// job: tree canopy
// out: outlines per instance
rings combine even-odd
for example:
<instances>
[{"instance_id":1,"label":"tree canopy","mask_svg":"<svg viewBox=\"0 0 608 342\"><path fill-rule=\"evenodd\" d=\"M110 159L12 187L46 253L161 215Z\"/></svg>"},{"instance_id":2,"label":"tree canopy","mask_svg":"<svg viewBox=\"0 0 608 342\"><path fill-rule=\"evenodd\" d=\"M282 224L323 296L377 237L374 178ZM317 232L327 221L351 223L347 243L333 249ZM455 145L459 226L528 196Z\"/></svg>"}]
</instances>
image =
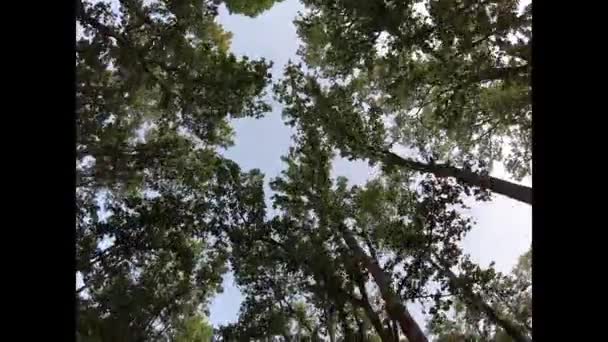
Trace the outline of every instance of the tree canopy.
<instances>
[{"instance_id":1,"label":"tree canopy","mask_svg":"<svg viewBox=\"0 0 608 342\"><path fill-rule=\"evenodd\" d=\"M456 1L448 0L404 1L313 0L303 2L309 10L296 21L300 35L305 43L301 48L300 54L317 77L323 77L336 82L341 81L349 85L348 93L362 93L345 101L356 105L362 101L367 101L371 111L387 116L390 121L390 139L437 159L460 163L470 159L479 160L490 166L492 161L505 159L505 165L514 177L518 179L530 174L531 152L530 54L531 48L531 4L521 11L518 7L519 1ZM357 115L367 117L373 115L368 111L357 110ZM511 150L505 155L503 146L508 142ZM337 107L343 111L348 111L347 103ZM361 97L373 95L373 101Z\"/></svg>"},{"instance_id":2,"label":"tree canopy","mask_svg":"<svg viewBox=\"0 0 608 342\"><path fill-rule=\"evenodd\" d=\"M236 57L228 52L230 36L216 21L218 4L210 1L151 1L124 0L116 8L105 2L78 2L77 23L83 28L76 44L77 93L76 190L77 207L76 244L77 271L83 283L78 289L78 338L83 341L147 341L185 339L208 339L209 332L200 321L210 298L221 289L222 276L226 269L230 250L226 235L241 223L235 220L234 214L250 214L238 198L248 196L247 179L256 175L242 172L235 163L222 157L217 149L231 145L230 118L248 116L259 117L269 110L269 105L261 100L270 77L268 61Z\"/></svg>"},{"instance_id":3,"label":"tree canopy","mask_svg":"<svg viewBox=\"0 0 608 342\"><path fill-rule=\"evenodd\" d=\"M271 109L266 97L271 81L271 61L236 56L230 52L231 35L218 23L218 8L224 4L229 12L255 17L283 0L121 0L114 2L78 0L76 20L80 29L76 43L76 251L77 341L410 341L532 341L531 250L522 256L510 275L474 263L461 242L476 223L468 214L465 200L491 201L493 192L531 205L532 188L490 175L493 163L502 162L514 181L531 175L531 121L530 84L531 4L522 9L518 1L425 0L421 1L301 0L307 8L295 21L302 44L298 52L303 62L286 64L284 75L272 89L294 134L280 175L269 180L271 200L266 203L265 176L260 170L244 170L222 152L233 144L232 118L260 118ZM230 270L244 297L236 322L213 328L208 321L210 300L222 290L223 275ZM380 167L378 174L359 186L331 173L336 156L365 160ZM411 312L414 303L421 305L428 322L420 321Z\"/></svg>"},{"instance_id":4,"label":"tree canopy","mask_svg":"<svg viewBox=\"0 0 608 342\"><path fill-rule=\"evenodd\" d=\"M237 241L242 248L232 256L237 282L246 292L238 324L223 330L227 337L248 340L281 336L288 340L293 332L291 321L300 326L294 304L304 298L317 309L308 317L315 317L320 328L307 330L335 341L349 341L358 336L368 336L370 331L384 342L404 336L410 341L427 341L425 334L409 313L405 303L420 300L430 305L430 312L437 322L446 317L455 300L464 303L468 309L495 326L502 328L516 341L529 341L525 329L493 305L486 293L503 280L493 269L484 270L473 264L458 244L471 226L471 219L461 215L456 207L463 206L464 187L455 182L429 177L416 184L407 173L392 174L372 180L362 188L348 185L346 178L331 179L329 173L332 154L323 136L310 131L298 131L295 145L285 159L286 171L270 184L275 192L273 203L281 214L242 233ZM372 293L382 303L379 307L373 304Z\"/></svg>"},{"instance_id":5,"label":"tree canopy","mask_svg":"<svg viewBox=\"0 0 608 342\"><path fill-rule=\"evenodd\" d=\"M242 14L251 17L255 17L264 12L272 7L276 3L284 0L226 0L225 4L230 13Z\"/></svg>"}]
</instances>

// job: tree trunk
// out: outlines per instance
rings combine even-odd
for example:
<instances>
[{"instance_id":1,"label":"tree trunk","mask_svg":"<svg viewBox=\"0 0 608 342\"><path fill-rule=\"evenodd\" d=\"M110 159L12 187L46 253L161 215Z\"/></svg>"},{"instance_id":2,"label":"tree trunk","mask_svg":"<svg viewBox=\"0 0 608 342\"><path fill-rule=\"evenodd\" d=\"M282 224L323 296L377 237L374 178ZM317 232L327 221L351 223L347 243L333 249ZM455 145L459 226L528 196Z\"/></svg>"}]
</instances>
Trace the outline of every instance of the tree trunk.
<instances>
[{"instance_id":1,"label":"tree trunk","mask_svg":"<svg viewBox=\"0 0 608 342\"><path fill-rule=\"evenodd\" d=\"M335 333L335 319L333 312L330 312L328 316L328 324L327 328L330 341L331 342L336 342Z\"/></svg>"},{"instance_id":2,"label":"tree trunk","mask_svg":"<svg viewBox=\"0 0 608 342\"><path fill-rule=\"evenodd\" d=\"M389 281L376 260L372 260L362 249L350 231L345 225L341 225L344 240L349 247L354 252L356 258L363 263L366 268L371 274L379 288L383 299L387 306L387 311L391 318L398 321L401 329L410 342L429 342L418 325L397 296L392 289Z\"/></svg>"},{"instance_id":3,"label":"tree trunk","mask_svg":"<svg viewBox=\"0 0 608 342\"><path fill-rule=\"evenodd\" d=\"M357 285L359 288L363 298L360 300L347 295L347 297L353 306L357 306L364 309L366 315L383 342L392 342L390 332L385 330L378 315L374 310L370 303L364 283L357 281ZM331 310L326 310L325 313L328 318L328 334L331 342L335 342L335 331L333 327L333 320L332 315L328 312ZM281 243L269 238L261 238L261 240L271 245L284 251L286 250L285 246ZM318 284L323 277L323 276L313 270L313 275ZM315 330L310 330L313 342L318 340L318 332ZM338 288L338 290L345 293L345 292L342 288ZM356 272L355 270L351 270L352 272ZM287 252L286 254L291 257Z\"/></svg>"},{"instance_id":4,"label":"tree trunk","mask_svg":"<svg viewBox=\"0 0 608 342\"><path fill-rule=\"evenodd\" d=\"M476 186L489 189L494 192L525 203L532 205L532 188L514 183L490 176L483 176L477 173L444 164L427 164L409 159L403 158L392 152L384 151L385 158L384 163L390 165L395 165L408 168L416 171L432 173L437 177L453 177L466 183L472 186Z\"/></svg>"},{"instance_id":5,"label":"tree trunk","mask_svg":"<svg viewBox=\"0 0 608 342\"><path fill-rule=\"evenodd\" d=\"M361 304L368 318L372 324L376 332L383 342L391 342L390 334L388 332L383 326L379 316L374 310L369 300L365 286L366 285L361 282L357 284L362 295Z\"/></svg>"},{"instance_id":6,"label":"tree trunk","mask_svg":"<svg viewBox=\"0 0 608 342\"><path fill-rule=\"evenodd\" d=\"M479 295L475 294L469 286L459 277L453 272L449 268L443 267L431 260L431 261L436 268L447 277L452 285L461 291L464 297L477 309L487 315L489 319L504 330L511 338L517 342L532 342L532 340L521 331L518 327L508 320L499 316L493 308L482 299Z\"/></svg>"},{"instance_id":7,"label":"tree trunk","mask_svg":"<svg viewBox=\"0 0 608 342\"><path fill-rule=\"evenodd\" d=\"M392 330L395 342L399 342L399 335L398 328L398 324L396 320L392 320Z\"/></svg>"}]
</instances>

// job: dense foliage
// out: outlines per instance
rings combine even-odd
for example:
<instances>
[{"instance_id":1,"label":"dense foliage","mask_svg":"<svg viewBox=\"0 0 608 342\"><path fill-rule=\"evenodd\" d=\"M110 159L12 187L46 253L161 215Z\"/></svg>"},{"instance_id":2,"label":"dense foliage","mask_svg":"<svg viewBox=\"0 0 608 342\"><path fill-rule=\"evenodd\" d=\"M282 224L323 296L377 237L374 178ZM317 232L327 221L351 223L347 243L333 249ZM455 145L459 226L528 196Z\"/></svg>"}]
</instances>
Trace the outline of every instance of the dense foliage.
<instances>
[{"instance_id":1,"label":"dense foliage","mask_svg":"<svg viewBox=\"0 0 608 342\"><path fill-rule=\"evenodd\" d=\"M305 64L287 64L283 78L273 87L287 123L295 131L283 172L271 181L273 215L267 210L264 175L258 170L246 171L220 153L232 144L231 118L261 117L271 108L263 99L271 78L269 62L230 54L230 36L217 21L218 8L224 4L229 12L255 17L282 0L130 0L77 2L76 71L77 75L76 214L77 341L385 341L531 341L531 251L523 255L510 275L476 265L462 248L462 240L476 223L466 213L465 198L489 201L493 192L531 204L531 188L490 176L493 162L502 162L516 181L531 174L531 128L530 79L531 5L522 8L516 0L427 0L421 1L301 0L308 9L295 20L302 43L299 53ZM244 297L237 322L213 329L207 319L210 298L222 291L222 278L230 268ZM331 174L332 162L337 155L381 165L379 174L360 187ZM427 329L410 312L413 303L420 304L428 319Z\"/></svg>"},{"instance_id":2,"label":"dense foliage","mask_svg":"<svg viewBox=\"0 0 608 342\"><path fill-rule=\"evenodd\" d=\"M248 16L255 17L267 10L271 8L276 2L280 2L284 0L224 0L225 3L230 13L242 14Z\"/></svg>"},{"instance_id":3,"label":"dense foliage","mask_svg":"<svg viewBox=\"0 0 608 342\"><path fill-rule=\"evenodd\" d=\"M240 223L233 216L238 212L230 209L240 206L238 194L246 191L247 174L241 172L237 165L218 154L217 149L231 144L231 129L227 119L244 116L260 116L270 108L260 100L269 78L269 64L263 60L238 59L228 52L230 35L216 22L217 3L203 1L151 1L124 0L114 9L110 3L78 2L77 22L82 29L76 45L77 100L77 274L83 280L78 290L78 339L84 341L113 341L208 340L209 334L202 318L209 299L221 288L222 274L226 271L229 249L226 234Z\"/></svg>"},{"instance_id":4,"label":"dense foliage","mask_svg":"<svg viewBox=\"0 0 608 342\"><path fill-rule=\"evenodd\" d=\"M404 172L371 180L365 187L349 186L346 178L333 179L329 176L331 153L322 137L309 132L298 134L296 145L285 159L287 166L282 176L270 183L275 191L274 206L281 211L279 215L243 233L238 240L241 249L232 255L237 282L245 291L246 299L242 306L239 322L220 330L225 339L250 340L280 336L289 341L293 335L337 341L365 340L373 336L383 341L392 341L402 336L411 341L426 341L423 332L408 312L406 302L419 301L426 305L438 331L450 321L454 303L459 303L461 309L485 323L486 329L501 328L516 341L527 341L531 323L509 311L491 295L499 295L510 303L512 299L504 291L513 283L525 279L504 277L491 269L483 270L471 262L458 243L471 228L472 220L460 214L458 208L463 206L464 187L455 182L429 177L416 183ZM308 322L299 318L295 305L308 305ZM525 311L530 299L524 296L515 306Z\"/></svg>"},{"instance_id":5,"label":"dense foliage","mask_svg":"<svg viewBox=\"0 0 608 342\"><path fill-rule=\"evenodd\" d=\"M531 4L520 11L517 0L478 1L474 0L436 0L418 1L304 0L309 10L297 22L300 35L305 42L300 51L309 68L315 71L315 77L324 77L332 81L332 85L342 82L347 84L346 94L356 93L355 97L344 99L345 103L337 105L336 111L349 111L348 106L358 105L364 96L374 96L367 111L357 110L358 116L386 115L391 123L390 140L414 148L423 155L460 164L470 159L479 160L489 165L495 160L506 158L505 163L512 175L520 178L530 173L531 151L530 61L531 57ZM511 151L506 154L501 150L507 141ZM383 147L375 140L369 140L373 147ZM355 157L368 157L358 151L353 151ZM357 140L343 144L358 144ZM359 131L349 130L355 136Z\"/></svg>"}]
</instances>

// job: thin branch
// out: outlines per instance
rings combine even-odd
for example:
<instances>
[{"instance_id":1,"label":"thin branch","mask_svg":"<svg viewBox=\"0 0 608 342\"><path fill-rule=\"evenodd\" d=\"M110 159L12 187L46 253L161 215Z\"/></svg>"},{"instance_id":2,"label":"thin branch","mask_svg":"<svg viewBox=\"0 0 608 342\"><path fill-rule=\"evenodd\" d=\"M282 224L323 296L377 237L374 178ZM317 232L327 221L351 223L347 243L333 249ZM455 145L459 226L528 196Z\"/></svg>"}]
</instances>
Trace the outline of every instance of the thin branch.
<instances>
[{"instance_id":1,"label":"thin branch","mask_svg":"<svg viewBox=\"0 0 608 342\"><path fill-rule=\"evenodd\" d=\"M100 252L96 253L96 254L93 258L89 260L88 267L89 268L91 267L106 257L115 250L116 250L118 245L114 244Z\"/></svg>"},{"instance_id":2,"label":"thin branch","mask_svg":"<svg viewBox=\"0 0 608 342\"><path fill-rule=\"evenodd\" d=\"M407 297L404 297L403 300L412 300L419 299L432 298L436 298L438 297L434 294L429 294L431 295L423 295ZM454 294L443 294L438 296L439 298L452 297L456 295Z\"/></svg>"},{"instance_id":3,"label":"thin branch","mask_svg":"<svg viewBox=\"0 0 608 342\"><path fill-rule=\"evenodd\" d=\"M84 290L88 288L88 284L84 284L84 285L77 289L76 292L77 295L81 293Z\"/></svg>"},{"instance_id":4,"label":"thin branch","mask_svg":"<svg viewBox=\"0 0 608 342\"><path fill-rule=\"evenodd\" d=\"M371 254L374 259L379 260L376 249L374 248L370 239L366 234L363 238L366 244L366 245L370 251Z\"/></svg>"},{"instance_id":5,"label":"thin branch","mask_svg":"<svg viewBox=\"0 0 608 342\"><path fill-rule=\"evenodd\" d=\"M499 128L500 123L501 122L497 121L495 123L484 132L472 141L470 144L473 145L480 143L485 138L492 134L495 131Z\"/></svg>"}]
</instances>

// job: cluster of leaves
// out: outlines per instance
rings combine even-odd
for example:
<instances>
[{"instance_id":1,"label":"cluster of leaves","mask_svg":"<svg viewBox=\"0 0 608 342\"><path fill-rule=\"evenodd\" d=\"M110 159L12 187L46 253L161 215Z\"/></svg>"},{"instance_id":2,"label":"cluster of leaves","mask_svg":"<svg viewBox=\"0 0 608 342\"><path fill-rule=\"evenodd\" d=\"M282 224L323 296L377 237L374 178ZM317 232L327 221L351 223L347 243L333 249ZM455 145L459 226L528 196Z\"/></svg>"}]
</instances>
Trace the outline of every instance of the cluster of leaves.
<instances>
[{"instance_id":1,"label":"cluster of leaves","mask_svg":"<svg viewBox=\"0 0 608 342\"><path fill-rule=\"evenodd\" d=\"M172 341L179 342L210 342L213 336L213 329L209 323L207 322L205 318L198 315L194 315L190 317L180 321L181 325L177 330L178 332L172 339Z\"/></svg>"},{"instance_id":2,"label":"cluster of leaves","mask_svg":"<svg viewBox=\"0 0 608 342\"><path fill-rule=\"evenodd\" d=\"M224 2L229 12L232 13L241 14L252 17L255 17L274 6L276 3L284 0L225 0Z\"/></svg>"},{"instance_id":3,"label":"cluster of leaves","mask_svg":"<svg viewBox=\"0 0 608 342\"><path fill-rule=\"evenodd\" d=\"M374 131L376 135L386 135L386 139L416 150L420 154L457 164L472 159L482 161L491 168L492 162L504 160L507 170L517 179L530 174L531 156L530 50L531 44L531 4L520 13L517 0L507 1L428 0L422 1L303 0L308 9L296 22L299 34L304 43L299 52L316 79L322 78L333 84L325 96L333 99L331 117L350 122L354 116L362 116L361 122L377 111L383 116L387 127ZM362 143L376 149L383 148L375 136L367 142L357 126L343 128L349 131L339 149L345 148L357 158L374 158L362 150ZM369 110L360 110L360 95L349 96L354 93L370 94L366 100ZM314 97L317 87L309 85L308 89L295 89L301 94ZM326 100L313 103L317 112L327 111ZM510 152L506 154L501 150L506 142L510 144ZM292 82L293 72L289 70L286 82ZM340 94L339 87L344 87L345 96Z\"/></svg>"},{"instance_id":4,"label":"cluster of leaves","mask_svg":"<svg viewBox=\"0 0 608 342\"><path fill-rule=\"evenodd\" d=\"M478 268L473 267L477 273L485 276L483 288L481 292L486 300L496 310L516 324L530 336L532 332L532 309L531 250L520 257L519 261L510 275L497 274L491 267L487 270L482 271ZM484 340L502 342L514 341L502 328L498 327L477 311L470 309L460 301L456 301L450 314L437 315L432 318L429 323L430 332L437 336L437 341L470 340Z\"/></svg>"},{"instance_id":5,"label":"cluster of leaves","mask_svg":"<svg viewBox=\"0 0 608 342\"><path fill-rule=\"evenodd\" d=\"M270 64L263 60L240 59L228 52L231 37L216 21L218 2L196 0L164 1L122 0L117 3L77 1L77 24L80 28L76 43L77 103L77 227L77 274L82 281L77 290L78 340L86 341L210 341L211 329L204 317L209 299L221 289L222 275L226 272L230 249L227 235L239 225L246 224L239 218L255 215L255 211L248 211L249 179L256 178L257 172L243 173L236 164L218 155L218 148L230 146L232 133L228 119L246 116L259 117L270 108L261 99L270 77Z\"/></svg>"}]
</instances>

